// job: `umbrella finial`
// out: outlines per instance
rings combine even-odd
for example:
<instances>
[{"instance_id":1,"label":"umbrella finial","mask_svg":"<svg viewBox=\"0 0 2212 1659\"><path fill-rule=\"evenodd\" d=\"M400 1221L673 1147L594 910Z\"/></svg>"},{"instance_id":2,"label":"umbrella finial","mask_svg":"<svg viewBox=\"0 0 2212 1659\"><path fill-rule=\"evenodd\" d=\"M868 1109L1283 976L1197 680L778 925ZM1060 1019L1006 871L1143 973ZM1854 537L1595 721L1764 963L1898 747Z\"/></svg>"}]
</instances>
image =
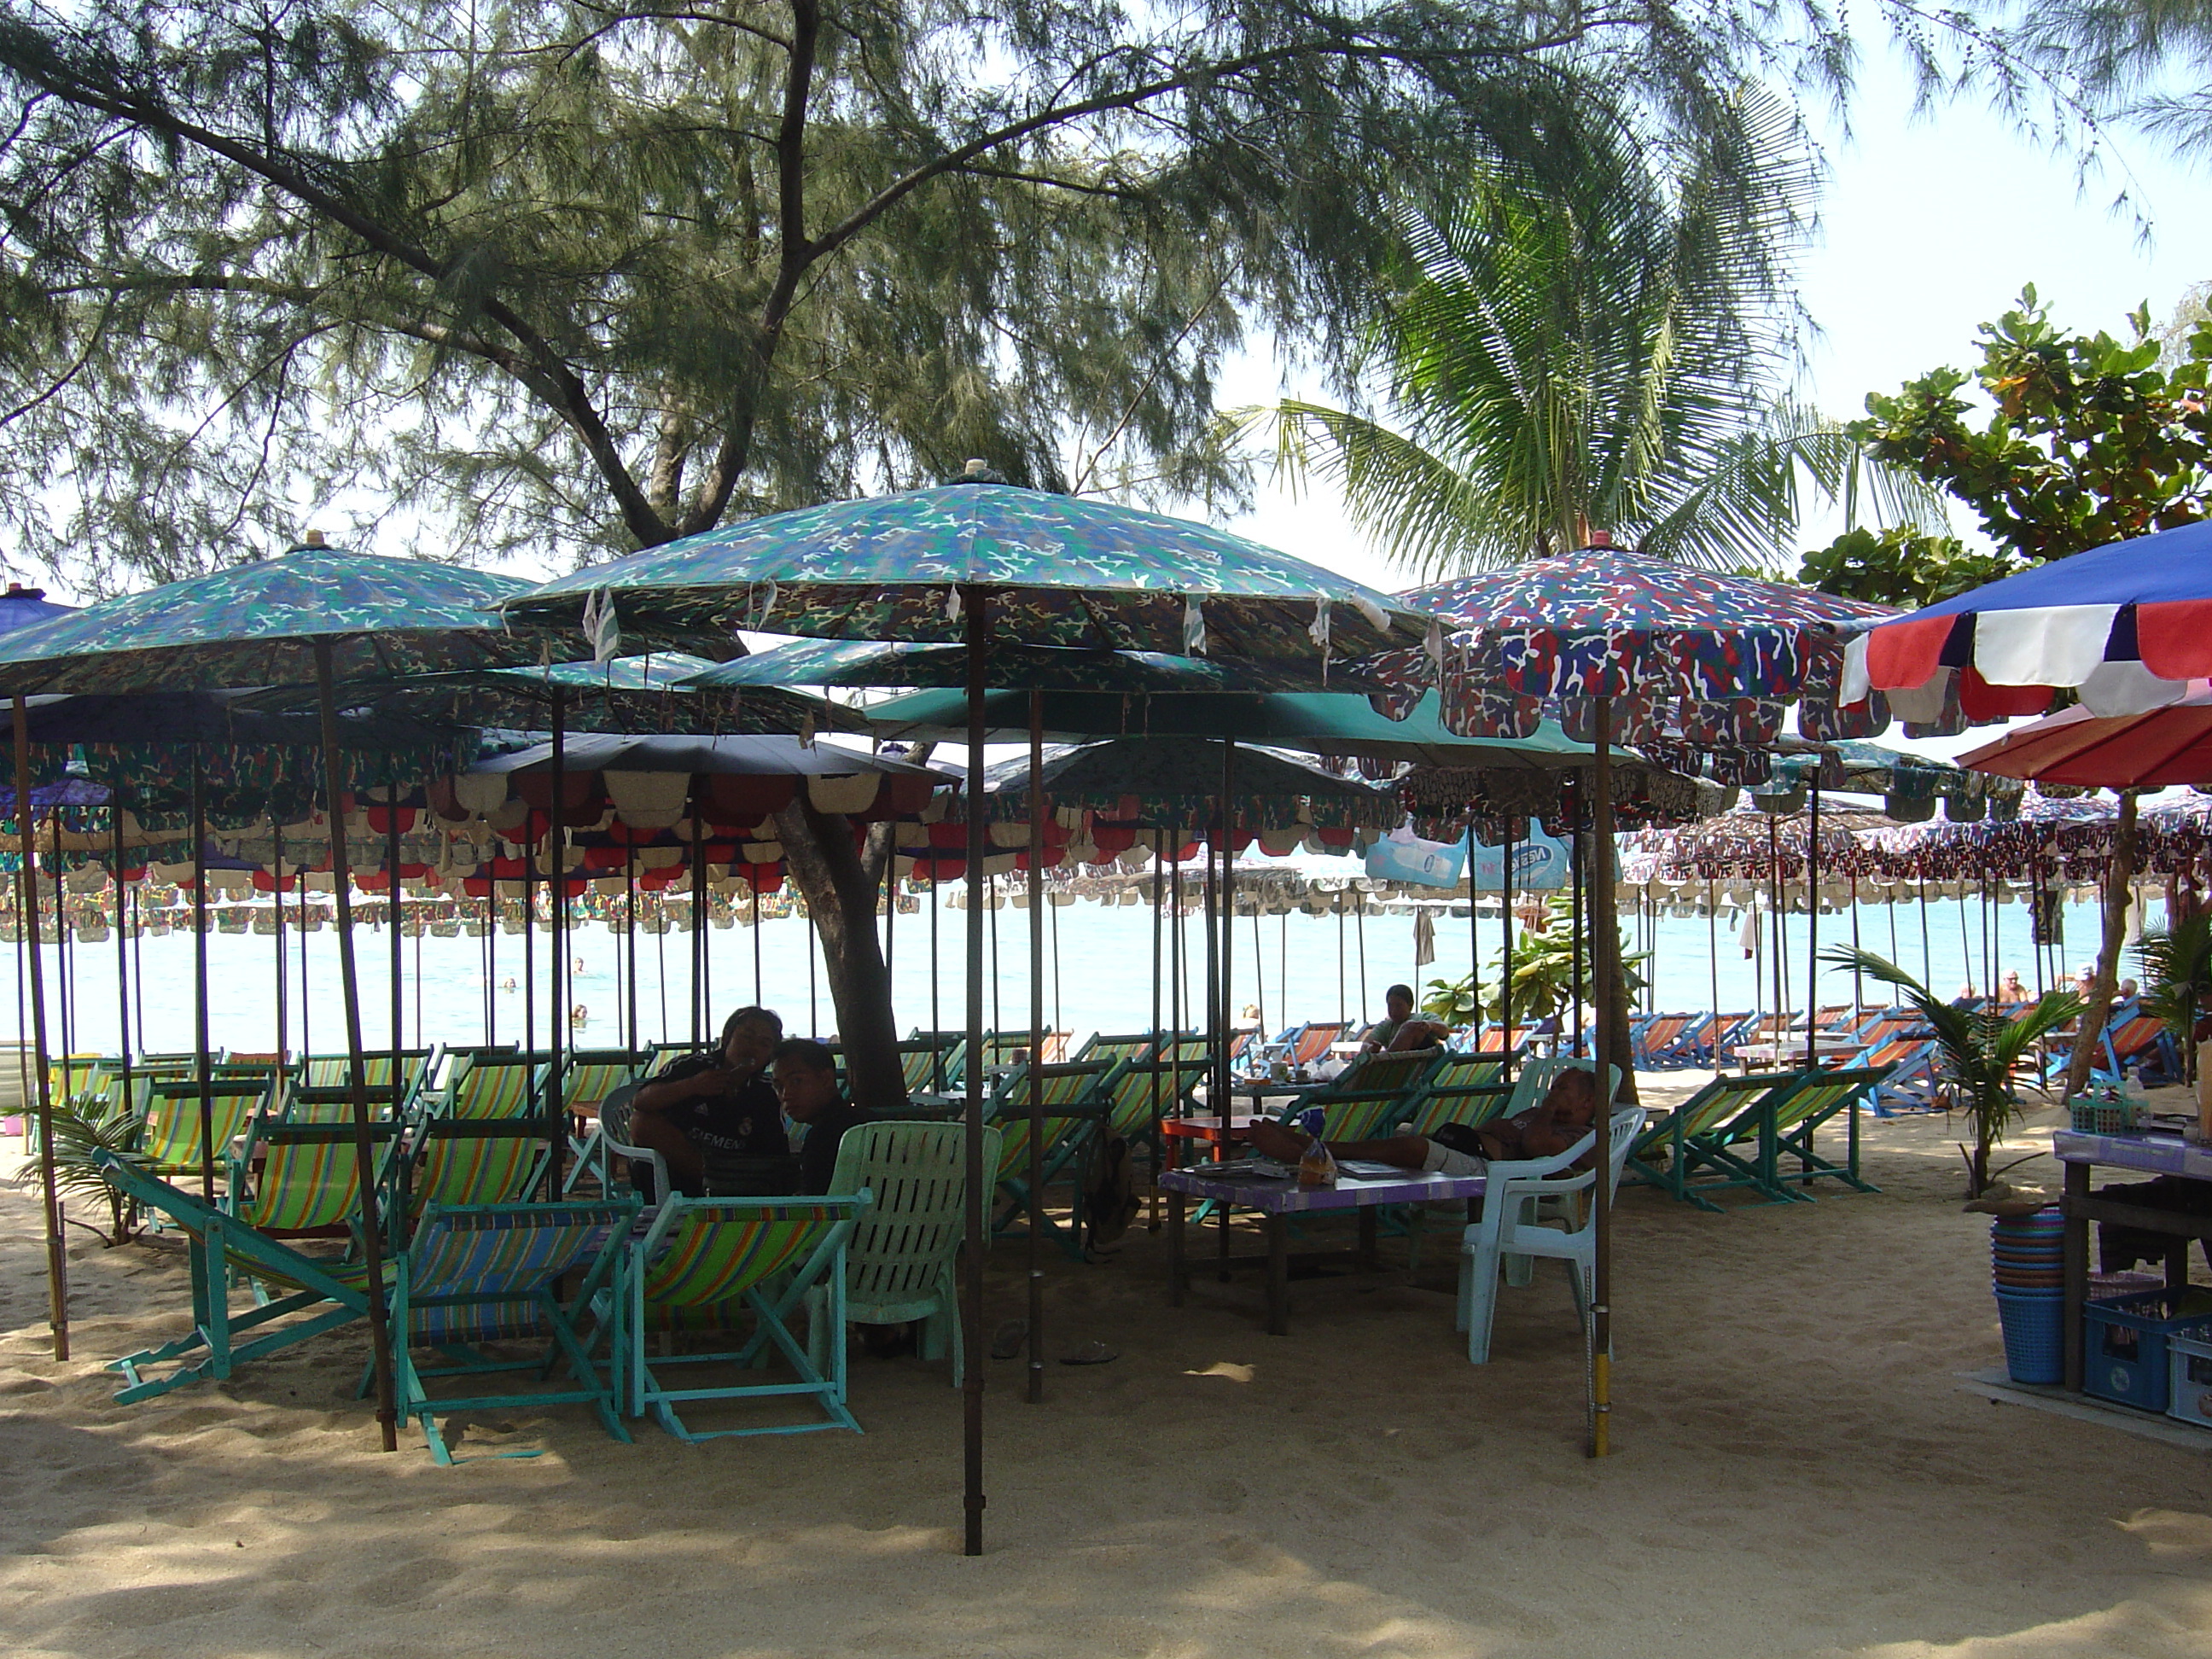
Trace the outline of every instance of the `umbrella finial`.
<instances>
[{"instance_id":1,"label":"umbrella finial","mask_svg":"<svg viewBox=\"0 0 2212 1659\"><path fill-rule=\"evenodd\" d=\"M1005 477L994 470L987 460L981 458L970 458L965 462L961 475L949 481L953 483L994 483L1002 484L1007 482Z\"/></svg>"},{"instance_id":2,"label":"umbrella finial","mask_svg":"<svg viewBox=\"0 0 2212 1659\"><path fill-rule=\"evenodd\" d=\"M323 532L318 529L310 528L304 532L301 545L312 548L323 548L327 544Z\"/></svg>"}]
</instances>

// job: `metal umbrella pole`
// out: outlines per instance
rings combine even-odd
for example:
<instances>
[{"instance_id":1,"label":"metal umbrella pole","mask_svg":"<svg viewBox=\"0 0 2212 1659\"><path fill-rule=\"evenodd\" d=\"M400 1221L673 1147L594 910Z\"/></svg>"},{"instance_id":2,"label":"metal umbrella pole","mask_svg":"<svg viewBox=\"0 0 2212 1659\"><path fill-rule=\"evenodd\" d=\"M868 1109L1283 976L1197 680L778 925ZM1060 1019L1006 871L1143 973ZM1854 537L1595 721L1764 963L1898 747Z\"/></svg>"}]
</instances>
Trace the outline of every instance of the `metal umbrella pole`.
<instances>
[{"instance_id":1,"label":"metal umbrella pole","mask_svg":"<svg viewBox=\"0 0 2212 1659\"><path fill-rule=\"evenodd\" d=\"M46 1230L50 1326L54 1358L66 1361L70 1356L65 1260L53 1140L52 1086L48 1063L45 994L42 971L27 704L19 695L12 700L16 786L15 811L19 842L21 927L27 952L27 971L35 1075L35 1104L40 1131L41 1204Z\"/></svg>"},{"instance_id":2,"label":"metal umbrella pole","mask_svg":"<svg viewBox=\"0 0 2212 1659\"><path fill-rule=\"evenodd\" d=\"M1806 1047L1806 1070L1810 1071L1817 1067L1818 1016L1818 988L1817 979L1820 860L1820 787L1816 778L1810 785L1810 813L1807 862L1808 916L1808 972L1805 991L1808 1010L1808 1030Z\"/></svg>"},{"instance_id":3,"label":"metal umbrella pole","mask_svg":"<svg viewBox=\"0 0 2212 1659\"><path fill-rule=\"evenodd\" d=\"M203 760L198 740L191 744L191 807L192 823L194 991L195 1066L201 1127L203 1198L211 1205L214 1201L213 1102L206 941L207 923L205 847L206 840Z\"/></svg>"},{"instance_id":4,"label":"metal umbrella pole","mask_svg":"<svg viewBox=\"0 0 2212 1659\"><path fill-rule=\"evenodd\" d=\"M333 687L332 645L328 636L318 636L313 642L325 763L325 799L347 1040L357 1178L362 1198L362 1243L377 1406L383 1450L398 1450L392 1352L384 1295L382 1229L377 1206L377 1188L356 957L352 933L351 884L343 818L343 778Z\"/></svg>"},{"instance_id":5,"label":"metal umbrella pole","mask_svg":"<svg viewBox=\"0 0 2212 1659\"><path fill-rule=\"evenodd\" d=\"M967 1360L963 1381L964 1553L975 1557L982 1553L985 1497L983 1461L984 1322L983 1318L986 1171L983 1167L984 1054L983 1012L983 869L986 840L983 800L988 633L989 590L971 585L957 590L964 607L968 664L966 924L965 1206L964 1232L966 1293L962 1311Z\"/></svg>"},{"instance_id":6,"label":"metal umbrella pole","mask_svg":"<svg viewBox=\"0 0 2212 1659\"><path fill-rule=\"evenodd\" d=\"M126 915L127 907L124 875L124 844L122 796L119 766L111 782L109 804L115 923L117 933L117 979L121 1098L127 1107L132 1101L132 1045L129 1016L131 982ZM277 935L280 997L279 1013L280 1066L283 1048L281 994L282 934L280 909Z\"/></svg>"},{"instance_id":7,"label":"metal umbrella pole","mask_svg":"<svg viewBox=\"0 0 2212 1659\"><path fill-rule=\"evenodd\" d=\"M549 1024L545 1088L543 1102L549 1152L544 1189L549 1201L557 1201L564 1190L562 1172L566 1140L563 1111L562 1040L570 1010L571 987L568 975L568 882L565 841L565 738L563 690L556 682L550 686L551 744L550 760L551 793L548 834L551 909L550 948L553 1007Z\"/></svg>"},{"instance_id":8,"label":"metal umbrella pole","mask_svg":"<svg viewBox=\"0 0 2212 1659\"><path fill-rule=\"evenodd\" d=\"M404 963L400 895L401 839L396 759L386 765L386 883L391 988L392 1112L395 1122L399 1121L404 1104Z\"/></svg>"},{"instance_id":9,"label":"metal umbrella pole","mask_svg":"<svg viewBox=\"0 0 2212 1659\"><path fill-rule=\"evenodd\" d=\"M1042 812L1042 750L1043 693L1034 688L1030 693L1028 889L1030 912L1030 1042L1028 1073L1028 1222L1025 1244L1028 1327L1027 1402L1040 1403L1043 1401L1043 1279L1041 1250L1043 1225L1042 1068L1044 1064L1042 866L1044 840Z\"/></svg>"},{"instance_id":10,"label":"metal umbrella pole","mask_svg":"<svg viewBox=\"0 0 2212 1659\"><path fill-rule=\"evenodd\" d=\"M1598 1109L1594 1116L1594 1255L1589 1322L1589 1455L1599 1458L1609 1454L1612 1203L1609 1142L1611 1097L1604 1085L1608 1047L1624 1035L1610 1031L1616 1014L1616 991L1612 981L1615 944L1608 938L1606 949L1593 949L1593 963L1599 999ZM1610 697L1596 696L1593 866L1591 884L1595 893L1609 895L1613 890L1613 811L1610 762Z\"/></svg>"}]
</instances>

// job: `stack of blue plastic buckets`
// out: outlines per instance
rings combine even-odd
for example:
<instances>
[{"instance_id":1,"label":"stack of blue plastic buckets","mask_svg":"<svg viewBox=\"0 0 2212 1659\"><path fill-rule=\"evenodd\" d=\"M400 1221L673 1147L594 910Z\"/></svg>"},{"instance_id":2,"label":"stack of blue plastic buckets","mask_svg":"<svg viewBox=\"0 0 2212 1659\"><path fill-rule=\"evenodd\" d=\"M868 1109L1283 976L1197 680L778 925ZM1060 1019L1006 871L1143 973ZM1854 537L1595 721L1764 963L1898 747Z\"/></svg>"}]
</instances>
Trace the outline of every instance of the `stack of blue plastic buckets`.
<instances>
[{"instance_id":1,"label":"stack of blue plastic buckets","mask_svg":"<svg viewBox=\"0 0 2212 1659\"><path fill-rule=\"evenodd\" d=\"M2063 1379L2063 1223L2058 1208L2051 1206L2026 1216L1998 1218L1991 1225L1993 1287L1999 1310L2009 1376L2014 1382L2057 1385Z\"/></svg>"}]
</instances>

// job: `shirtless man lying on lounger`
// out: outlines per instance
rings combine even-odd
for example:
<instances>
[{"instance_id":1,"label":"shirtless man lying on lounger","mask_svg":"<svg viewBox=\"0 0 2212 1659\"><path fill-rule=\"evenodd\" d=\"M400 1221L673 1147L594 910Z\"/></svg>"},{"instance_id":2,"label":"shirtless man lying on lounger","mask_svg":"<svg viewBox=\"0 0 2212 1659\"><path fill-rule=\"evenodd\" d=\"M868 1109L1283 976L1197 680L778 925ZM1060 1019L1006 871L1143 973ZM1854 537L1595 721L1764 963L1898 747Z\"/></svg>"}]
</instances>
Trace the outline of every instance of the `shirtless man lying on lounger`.
<instances>
[{"instance_id":1,"label":"shirtless man lying on lounger","mask_svg":"<svg viewBox=\"0 0 2212 1659\"><path fill-rule=\"evenodd\" d=\"M1367 1161L1456 1177L1481 1175L1488 1162L1532 1160L1561 1154L1590 1131L1599 1101L1593 1072L1577 1067L1560 1073L1540 1104L1514 1116L1478 1126L1443 1125L1432 1136L1403 1135L1382 1139L1329 1143L1336 1158ZM1304 1152L1308 1138L1297 1131L1273 1122L1257 1122L1249 1131L1251 1146L1264 1156L1295 1164Z\"/></svg>"}]
</instances>

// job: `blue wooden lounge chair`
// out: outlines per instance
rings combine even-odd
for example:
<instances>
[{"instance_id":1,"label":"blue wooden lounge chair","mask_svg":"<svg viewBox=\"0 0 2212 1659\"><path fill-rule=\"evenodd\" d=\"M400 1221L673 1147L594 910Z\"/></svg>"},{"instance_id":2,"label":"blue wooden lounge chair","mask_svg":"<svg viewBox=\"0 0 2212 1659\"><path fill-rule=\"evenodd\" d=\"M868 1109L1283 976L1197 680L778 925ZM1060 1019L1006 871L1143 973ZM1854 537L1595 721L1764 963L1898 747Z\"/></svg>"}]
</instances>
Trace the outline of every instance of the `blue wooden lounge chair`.
<instances>
[{"instance_id":1,"label":"blue wooden lounge chair","mask_svg":"<svg viewBox=\"0 0 2212 1659\"><path fill-rule=\"evenodd\" d=\"M623 1359L620 1314L623 1254L640 1206L630 1200L452 1207L432 1206L422 1215L408 1249L395 1261L392 1304L395 1391L400 1418L420 1424L436 1463L453 1462L438 1414L569 1403L590 1405L614 1439L630 1439L617 1412ZM567 1385L529 1390L431 1395L431 1381L535 1371L544 1376L566 1364ZM538 1352L521 1359L486 1353L483 1344L526 1341ZM604 1376L589 1352L602 1335L608 1339L611 1366ZM447 1363L431 1365L416 1355L434 1349ZM572 1274L578 1277L565 1300L562 1285ZM605 1332L587 1328L604 1320Z\"/></svg>"}]
</instances>

